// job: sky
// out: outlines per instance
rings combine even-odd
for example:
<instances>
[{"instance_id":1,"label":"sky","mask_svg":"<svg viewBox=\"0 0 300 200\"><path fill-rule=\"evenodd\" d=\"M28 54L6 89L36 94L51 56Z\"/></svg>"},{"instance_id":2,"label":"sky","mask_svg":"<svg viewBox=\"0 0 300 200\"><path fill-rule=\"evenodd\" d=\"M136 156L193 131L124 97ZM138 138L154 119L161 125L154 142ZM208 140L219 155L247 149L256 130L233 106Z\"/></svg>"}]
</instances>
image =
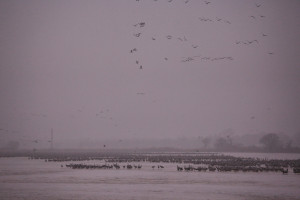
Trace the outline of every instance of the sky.
<instances>
[{"instance_id":1,"label":"sky","mask_svg":"<svg viewBox=\"0 0 300 200\"><path fill-rule=\"evenodd\" d=\"M1 0L0 8L0 139L4 141L13 139L21 141L48 141L52 127L56 140L81 139L96 140L100 139L161 138L194 137L218 134L230 129L236 135L253 134L261 132L283 132L289 134L294 134L300 131L300 11L300 1L296 0L218 0L205 1L199 0L100 0L71 0L26 0Z\"/></svg>"}]
</instances>

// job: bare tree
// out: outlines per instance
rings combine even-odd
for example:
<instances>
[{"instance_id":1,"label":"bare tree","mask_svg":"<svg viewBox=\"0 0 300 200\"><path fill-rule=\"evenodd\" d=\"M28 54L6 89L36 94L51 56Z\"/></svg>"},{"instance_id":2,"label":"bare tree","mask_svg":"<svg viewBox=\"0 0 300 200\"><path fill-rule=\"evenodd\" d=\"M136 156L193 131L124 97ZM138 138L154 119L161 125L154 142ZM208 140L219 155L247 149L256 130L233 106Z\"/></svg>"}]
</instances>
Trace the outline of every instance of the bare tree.
<instances>
[{"instance_id":1,"label":"bare tree","mask_svg":"<svg viewBox=\"0 0 300 200\"><path fill-rule=\"evenodd\" d=\"M280 150L282 146L278 135L275 133L270 133L265 135L260 139L260 143L263 144L266 149L267 150L271 152L273 152L277 150Z\"/></svg>"}]
</instances>

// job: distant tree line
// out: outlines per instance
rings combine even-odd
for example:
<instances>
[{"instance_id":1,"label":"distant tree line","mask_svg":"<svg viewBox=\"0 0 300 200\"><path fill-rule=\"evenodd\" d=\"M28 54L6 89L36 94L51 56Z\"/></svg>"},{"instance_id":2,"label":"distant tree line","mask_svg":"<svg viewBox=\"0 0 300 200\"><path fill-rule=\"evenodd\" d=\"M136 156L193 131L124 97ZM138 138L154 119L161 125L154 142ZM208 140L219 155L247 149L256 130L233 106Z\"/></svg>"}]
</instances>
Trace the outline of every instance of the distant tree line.
<instances>
[{"instance_id":1,"label":"distant tree line","mask_svg":"<svg viewBox=\"0 0 300 200\"><path fill-rule=\"evenodd\" d=\"M276 133L269 133L262 135L259 139L259 143L256 145L247 146L239 144L235 144L233 141L232 137L229 135L225 136L221 136L217 138L214 140L210 137L206 137L202 139L202 143L205 150L229 151L243 151L264 152L300 152L300 148L298 147L293 147L292 145L293 141L291 139L285 138L285 140L279 137L280 136ZM208 148L211 147L213 148Z\"/></svg>"}]
</instances>

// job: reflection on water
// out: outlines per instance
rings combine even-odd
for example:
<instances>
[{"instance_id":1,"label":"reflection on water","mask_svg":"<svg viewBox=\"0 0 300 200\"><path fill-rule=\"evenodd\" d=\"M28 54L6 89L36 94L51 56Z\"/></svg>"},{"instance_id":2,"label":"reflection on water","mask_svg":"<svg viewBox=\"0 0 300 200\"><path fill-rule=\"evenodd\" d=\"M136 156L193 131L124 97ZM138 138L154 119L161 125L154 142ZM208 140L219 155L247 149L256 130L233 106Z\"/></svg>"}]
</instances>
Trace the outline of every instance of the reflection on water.
<instances>
[{"instance_id":1,"label":"reflection on water","mask_svg":"<svg viewBox=\"0 0 300 200\"><path fill-rule=\"evenodd\" d=\"M165 169L152 169L153 163L142 162L142 169L126 170L128 169L111 170L81 169L75 170L60 166L67 164L58 162L45 162L42 160L29 160L26 158L0 158L0 195L2 200L15 199L37 199L41 200L64 199L120 199L124 200L135 199L219 199L300 199L300 176L289 172L286 176L281 173L269 172L260 173L250 172L246 173L240 172L178 172L174 163L163 163ZM88 161L84 163L93 163L98 164L104 161Z\"/></svg>"}]
</instances>

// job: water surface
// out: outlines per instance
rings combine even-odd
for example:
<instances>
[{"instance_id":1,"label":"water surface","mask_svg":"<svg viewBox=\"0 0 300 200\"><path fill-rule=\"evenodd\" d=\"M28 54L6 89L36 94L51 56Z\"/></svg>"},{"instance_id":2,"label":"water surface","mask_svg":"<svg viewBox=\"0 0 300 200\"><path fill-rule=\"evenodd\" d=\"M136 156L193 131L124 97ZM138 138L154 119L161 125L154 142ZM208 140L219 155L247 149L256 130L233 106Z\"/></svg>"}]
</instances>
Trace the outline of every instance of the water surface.
<instances>
[{"instance_id":1,"label":"water surface","mask_svg":"<svg viewBox=\"0 0 300 200\"><path fill-rule=\"evenodd\" d=\"M229 199L233 200L238 199L253 199L257 200L264 199L300 199L300 176L296 174L292 173L285 175L280 173L270 172L259 173L251 172L177 172L175 163L160 163L166 167L163 169L151 169L153 165L157 166L157 163L142 162L143 167L140 170L136 169L129 170L125 169L116 170L100 169L89 170L85 169L72 169L60 166L68 163L62 162L46 162L43 160L29 160L26 158L21 157L19 158L0 158L0 195L2 200L17 200L21 199L42 200L48 200L62 199L66 200L99 199L129 200L134 199L166 199L179 200L186 199L190 200L207 199ZM99 164L104 161L88 161L87 163L92 163Z\"/></svg>"}]
</instances>

